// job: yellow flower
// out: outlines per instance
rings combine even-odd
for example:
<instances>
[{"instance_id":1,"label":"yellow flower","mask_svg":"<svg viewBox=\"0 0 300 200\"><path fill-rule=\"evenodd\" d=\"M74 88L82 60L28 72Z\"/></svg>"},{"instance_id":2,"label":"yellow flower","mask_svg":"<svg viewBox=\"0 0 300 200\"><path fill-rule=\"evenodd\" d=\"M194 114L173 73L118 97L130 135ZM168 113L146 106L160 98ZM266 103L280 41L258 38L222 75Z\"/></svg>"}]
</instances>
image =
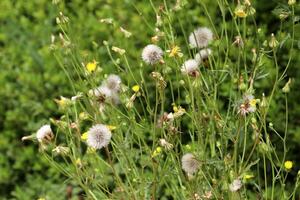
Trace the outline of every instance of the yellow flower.
<instances>
[{"instance_id":1,"label":"yellow flower","mask_svg":"<svg viewBox=\"0 0 300 200\"><path fill-rule=\"evenodd\" d=\"M254 175L250 174L245 174L244 177L244 179L248 180L246 179L250 179L254 178Z\"/></svg>"},{"instance_id":2,"label":"yellow flower","mask_svg":"<svg viewBox=\"0 0 300 200\"><path fill-rule=\"evenodd\" d=\"M161 147L157 147L152 154L152 158L156 157L157 156L162 152L162 148Z\"/></svg>"},{"instance_id":3,"label":"yellow flower","mask_svg":"<svg viewBox=\"0 0 300 200\"><path fill-rule=\"evenodd\" d=\"M243 18L247 17L247 12L246 14L244 6L237 6L234 12L237 17Z\"/></svg>"},{"instance_id":4,"label":"yellow flower","mask_svg":"<svg viewBox=\"0 0 300 200\"><path fill-rule=\"evenodd\" d=\"M168 54L169 52L169 57L182 57L183 55L181 52L181 50L179 46L175 45L171 50L167 50Z\"/></svg>"},{"instance_id":5,"label":"yellow flower","mask_svg":"<svg viewBox=\"0 0 300 200\"><path fill-rule=\"evenodd\" d=\"M86 132L81 135L81 140L85 141L86 139L87 141L88 132L89 131Z\"/></svg>"},{"instance_id":6,"label":"yellow flower","mask_svg":"<svg viewBox=\"0 0 300 200\"><path fill-rule=\"evenodd\" d=\"M97 67L97 62L94 60L93 62L89 62L86 64L86 68L89 73L91 73L95 71Z\"/></svg>"},{"instance_id":7,"label":"yellow flower","mask_svg":"<svg viewBox=\"0 0 300 200\"><path fill-rule=\"evenodd\" d=\"M136 93L140 90L140 86L138 85L134 85L132 88L132 90Z\"/></svg>"},{"instance_id":8,"label":"yellow flower","mask_svg":"<svg viewBox=\"0 0 300 200\"><path fill-rule=\"evenodd\" d=\"M118 127L111 125L107 125L108 129L112 131L116 129Z\"/></svg>"},{"instance_id":9,"label":"yellow flower","mask_svg":"<svg viewBox=\"0 0 300 200\"><path fill-rule=\"evenodd\" d=\"M249 103L251 105L249 106L256 107L257 99L251 99Z\"/></svg>"},{"instance_id":10,"label":"yellow flower","mask_svg":"<svg viewBox=\"0 0 300 200\"><path fill-rule=\"evenodd\" d=\"M285 161L284 166L286 170L288 170L292 169L293 166L293 162L291 161Z\"/></svg>"}]
</instances>

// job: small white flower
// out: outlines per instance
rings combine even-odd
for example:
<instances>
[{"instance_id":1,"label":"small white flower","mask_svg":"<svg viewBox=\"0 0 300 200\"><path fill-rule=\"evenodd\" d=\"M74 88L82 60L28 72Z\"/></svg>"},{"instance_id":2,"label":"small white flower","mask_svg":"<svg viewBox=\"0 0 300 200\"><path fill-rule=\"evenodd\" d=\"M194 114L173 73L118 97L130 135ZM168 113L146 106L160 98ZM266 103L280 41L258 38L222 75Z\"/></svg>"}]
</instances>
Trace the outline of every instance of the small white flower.
<instances>
[{"instance_id":1,"label":"small white flower","mask_svg":"<svg viewBox=\"0 0 300 200\"><path fill-rule=\"evenodd\" d=\"M37 131L36 136L37 139L40 143L45 142L50 142L53 138L54 136L51 128L50 125L44 125Z\"/></svg>"},{"instance_id":2,"label":"small white flower","mask_svg":"<svg viewBox=\"0 0 300 200\"><path fill-rule=\"evenodd\" d=\"M183 156L181 162L182 160L182 169L189 175L194 174L198 170L200 165L198 160L196 160L195 156L193 154L189 153L188 153L184 155Z\"/></svg>"},{"instance_id":3,"label":"small white flower","mask_svg":"<svg viewBox=\"0 0 300 200\"><path fill-rule=\"evenodd\" d=\"M204 49L203 49L199 51L200 52L195 55L195 59L199 64L204 60L208 59L208 57L212 54L212 50L208 48Z\"/></svg>"},{"instance_id":4,"label":"small white flower","mask_svg":"<svg viewBox=\"0 0 300 200\"><path fill-rule=\"evenodd\" d=\"M100 149L107 146L109 143L111 139L111 132L107 126L101 124L97 124L90 128L88 132L87 139L86 141L88 146L93 148L96 149Z\"/></svg>"},{"instance_id":5,"label":"small white flower","mask_svg":"<svg viewBox=\"0 0 300 200\"><path fill-rule=\"evenodd\" d=\"M119 92L121 88L121 79L118 75L112 74L108 76L105 82L105 84L107 87L108 88L114 92Z\"/></svg>"},{"instance_id":6,"label":"small white flower","mask_svg":"<svg viewBox=\"0 0 300 200\"><path fill-rule=\"evenodd\" d=\"M190 46L193 48L201 48L206 47L208 46L209 42L213 40L213 35L212 31L208 28L204 27L200 27L192 32L189 37Z\"/></svg>"},{"instance_id":7,"label":"small white flower","mask_svg":"<svg viewBox=\"0 0 300 200\"><path fill-rule=\"evenodd\" d=\"M229 188L231 192L235 192L239 190L242 186L242 183L240 179L235 179L229 186Z\"/></svg>"},{"instance_id":8,"label":"small white flower","mask_svg":"<svg viewBox=\"0 0 300 200\"><path fill-rule=\"evenodd\" d=\"M181 72L185 75L189 75L190 76L195 77L199 75L198 67L199 63L195 60L194 59L190 59L186 61L185 61L181 68Z\"/></svg>"},{"instance_id":9,"label":"small white flower","mask_svg":"<svg viewBox=\"0 0 300 200\"><path fill-rule=\"evenodd\" d=\"M163 52L161 48L156 45L150 44L145 47L142 52L142 59L148 64L153 65L157 63L162 60Z\"/></svg>"}]
</instances>

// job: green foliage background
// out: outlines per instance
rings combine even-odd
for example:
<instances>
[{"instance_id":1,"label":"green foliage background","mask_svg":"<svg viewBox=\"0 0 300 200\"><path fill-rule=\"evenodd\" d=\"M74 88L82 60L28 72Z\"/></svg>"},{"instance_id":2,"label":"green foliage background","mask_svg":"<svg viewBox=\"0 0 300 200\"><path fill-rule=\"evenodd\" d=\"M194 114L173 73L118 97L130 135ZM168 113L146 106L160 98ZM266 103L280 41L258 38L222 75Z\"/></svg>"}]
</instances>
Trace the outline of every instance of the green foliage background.
<instances>
[{"instance_id":1,"label":"green foliage background","mask_svg":"<svg viewBox=\"0 0 300 200\"><path fill-rule=\"evenodd\" d=\"M87 61L95 58L108 74L112 69L113 65L104 47L101 47L103 39L112 44L127 49L136 49L136 51L129 51L129 57L133 60L140 57L141 49L145 44L150 43L150 39L153 33L148 24L153 25L156 19L150 4L148 0L96 0L68 0L62 1L57 5L53 5L50 0L35 0L31 1L11 0L0 0L0 8L0 96L0 199L36 199L43 196L49 199L64 199L66 187L70 182L64 183L64 178L59 175L55 169L49 167L46 161L39 156L37 147L28 142L22 143L20 137L33 133L51 117L59 116L54 100L60 96L71 96L72 92L66 77L53 56L49 50L51 34L57 34L59 30L54 20L60 11L70 18L70 25L72 30L69 34L76 39L76 44L82 51L82 57ZM290 125L288 133L288 159L295 161L296 166L290 177L291 182L299 169L300 128L299 83L300 73L298 69L300 64L299 50L300 46L300 29L299 22L297 22L296 31L297 49L290 68L287 74L294 79L291 91L288 95ZM256 12L256 22L265 34L277 33L281 25L277 15L271 12L278 6L286 5L286 1L268 0L253 1ZM186 13L181 17L187 32L192 31L195 26L204 25L210 25L199 5L199 0L186 1ZM278 132L284 132L284 112L285 104L283 94L275 96L276 100L271 108L272 117L268 120L273 123ZM210 0L203 0L212 16L216 19L215 23L222 23L218 18L217 3ZM122 37L122 33L118 31L119 25L133 32L133 39L128 40ZM288 60L287 49L281 48L282 55L279 59L283 66ZM103 18L113 18L115 23L112 27L99 22ZM255 86L260 94L270 83L266 82ZM272 75L274 67L271 62L266 62L266 70ZM177 34L182 34L179 25L174 27L179 30ZM162 1L154 1L155 5L160 5ZM296 16L300 9L299 4L296 10Z\"/></svg>"}]
</instances>

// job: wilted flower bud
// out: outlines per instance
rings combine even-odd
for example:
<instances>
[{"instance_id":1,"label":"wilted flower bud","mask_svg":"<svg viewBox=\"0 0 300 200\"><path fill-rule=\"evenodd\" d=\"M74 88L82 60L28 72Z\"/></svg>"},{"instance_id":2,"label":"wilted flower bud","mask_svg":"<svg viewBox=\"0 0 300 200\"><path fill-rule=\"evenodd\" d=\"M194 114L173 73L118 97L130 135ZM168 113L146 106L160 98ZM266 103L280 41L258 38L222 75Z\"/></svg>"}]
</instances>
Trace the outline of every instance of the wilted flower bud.
<instances>
[{"instance_id":1,"label":"wilted flower bud","mask_svg":"<svg viewBox=\"0 0 300 200\"><path fill-rule=\"evenodd\" d=\"M273 33L271 35L271 40L269 42L269 47L272 48L276 48L277 47L279 43L276 39Z\"/></svg>"},{"instance_id":2,"label":"wilted flower bud","mask_svg":"<svg viewBox=\"0 0 300 200\"><path fill-rule=\"evenodd\" d=\"M283 93L289 93L290 91L290 85L292 81L292 80L290 77L288 81L282 89Z\"/></svg>"},{"instance_id":3,"label":"wilted flower bud","mask_svg":"<svg viewBox=\"0 0 300 200\"><path fill-rule=\"evenodd\" d=\"M292 5L296 4L296 0L289 0L288 3L288 5Z\"/></svg>"}]
</instances>

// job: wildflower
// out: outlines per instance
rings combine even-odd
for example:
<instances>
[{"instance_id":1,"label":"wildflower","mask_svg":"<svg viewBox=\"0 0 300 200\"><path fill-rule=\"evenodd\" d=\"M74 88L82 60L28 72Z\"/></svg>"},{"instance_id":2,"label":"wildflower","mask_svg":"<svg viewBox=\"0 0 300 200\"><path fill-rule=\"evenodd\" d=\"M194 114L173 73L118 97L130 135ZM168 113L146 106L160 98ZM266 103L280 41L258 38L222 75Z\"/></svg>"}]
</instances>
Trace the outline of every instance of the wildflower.
<instances>
[{"instance_id":1,"label":"wildflower","mask_svg":"<svg viewBox=\"0 0 300 200\"><path fill-rule=\"evenodd\" d=\"M161 155L162 149L161 147L157 147L153 152L151 156L153 158L159 155L160 153Z\"/></svg>"},{"instance_id":2,"label":"wildflower","mask_svg":"<svg viewBox=\"0 0 300 200\"><path fill-rule=\"evenodd\" d=\"M271 35L271 40L269 42L269 47L272 48L276 48L279 44L279 43L276 39L273 33Z\"/></svg>"},{"instance_id":3,"label":"wildflower","mask_svg":"<svg viewBox=\"0 0 300 200\"><path fill-rule=\"evenodd\" d=\"M81 140L86 141L87 140L88 132L89 131L85 132L81 135Z\"/></svg>"},{"instance_id":4,"label":"wildflower","mask_svg":"<svg viewBox=\"0 0 300 200\"><path fill-rule=\"evenodd\" d=\"M118 75L112 74L108 76L105 82L105 86L111 90L113 92L119 92L121 88L121 79Z\"/></svg>"},{"instance_id":5,"label":"wildflower","mask_svg":"<svg viewBox=\"0 0 300 200\"><path fill-rule=\"evenodd\" d=\"M156 15L156 25L157 27L162 26L163 22L160 15Z\"/></svg>"},{"instance_id":6,"label":"wildflower","mask_svg":"<svg viewBox=\"0 0 300 200\"><path fill-rule=\"evenodd\" d=\"M175 112L174 110L174 115L173 115L175 119L180 117L181 116L186 113L186 110L180 106L179 106Z\"/></svg>"},{"instance_id":7,"label":"wildflower","mask_svg":"<svg viewBox=\"0 0 300 200\"><path fill-rule=\"evenodd\" d=\"M181 53L181 50L179 46L175 45L176 46L173 46L171 50L168 50L165 52L169 53L169 57L182 57L183 55L183 53Z\"/></svg>"},{"instance_id":8,"label":"wildflower","mask_svg":"<svg viewBox=\"0 0 300 200\"><path fill-rule=\"evenodd\" d=\"M296 0L288 0L288 5L292 5L296 4Z\"/></svg>"},{"instance_id":9,"label":"wildflower","mask_svg":"<svg viewBox=\"0 0 300 200\"><path fill-rule=\"evenodd\" d=\"M155 80L157 85L159 89L162 89L166 88L167 84L162 75L160 74L162 73L156 72L152 72L151 75L151 77Z\"/></svg>"},{"instance_id":10,"label":"wildflower","mask_svg":"<svg viewBox=\"0 0 300 200\"><path fill-rule=\"evenodd\" d=\"M212 50L208 48L207 49L203 49L199 51L200 52L195 55L195 59L199 64L203 61L207 60L210 55L212 54Z\"/></svg>"},{"instance_id":11,"label":"wildflower","mask_svg":"<svg viewBox=\"0 0 300 200\"><path fill-rule=\"evenodd\" d=\"M133 104L136 98L138 93L134 93L130 98L126 104L126 108L130 109L131 108L133 107Z\"/></svg>"},{"instance_id":12,"label":"wildflower","mask_svg":"<svg viewBox=\"0 0 300 200\"><path fill-rule=\"evenodd\" d=\"M205 199L211 199L213 195L212 192L213 191L206 191L205 194L204 194L201 196Z\"/></svg>"},{"instance_id":13,"label":"wildflower","mask_svg":"<svg viewBox=\"0 0 300 200\"><path fill-rule=\"evenodd\" d=\"M65 155L69 153L70 149L69 147L60 146L60 145L56 147L51 151L57 155Z\"/></svg>"},{"instance_id":14,"label":"wildflower","mask_svg":"<svg viewBox=\"0 0 300 200\"><path fill-rule=\"evenodd\" d=\"M200 48L207 47L209 43L209 42L213 40L213 34L211 30L209 28L205 27L200 27L192 32L189 37L189 42L191 47L194 48Z\"/></svg>"},{"instance_id":15,"label":"wildflower","mask_svg":"<svg viewBox=\"0 0 300 200\"><path fill-rule=\"evenodd\" d=\"M46 143L51 141L54 137L54 135L50 126L51 125L44 125L37 131L36 136L37 140L41 143Z\"/></svg>"},{"instance_id":16,"label":"wildflower","mask_svg":"<svg viewBox=\"0 0 300 200\"><path fill-rule=\"evenodd\" d=\"M75 102L76 100L81 98L82 96L83 98L83 94L82 93L78 93L77 95L71 97L71 101Z\"/></svg>"},{"instance_id":17,"label":"wildflower","mask_svg":"<svg viewBox=\"0 0 300 200\"><path fill-rule=\"evenodd\" d=\"M72 103L72 101L68 98L61 96L60 95L60 99L54 99L54 100L58 105L60 109L65 109L71 105Z\"/></svg>"},{"instance_id":18,"label":"wildflower","mask_svg":"<svg viewBox=\"0 0 300 200\"><path fill-rule=\"evenodd\" d=\"M83 164L80 158L78 158L77 160L76 158L75 164L80 168L84 167L83 166Z\"/></svg>"},{"instance_id":19,"label":"wildflower","mask_svg":"<svg viewBox=\"0 0 300 200\"><path fill-rule=\"evenodd\" d=\"M188 75L192 77L196 77L200 75L199 74L198 68L199 62L197 62L197 61L193 59L188 59L190 60L185 61L181 68L181 72L185 75Z\"/></svg>"},{"instance_id":20,"label":"wildflower","mask_svg":"<svg viewBox=\"0 0 300 200\"><path fill-rule=\"evenodd\" d=\"M166 139L159 139L159 144L166 149L169 150L173 148L173 145L165 140Z\"/></svg>"},{"instance_id":21,"label":"wildflower","mask_svg":"<svg viewBox=\"0 0 300 200\"><path fill-rule=\"evenodd\" d=\"M156 45L150 44L145 47L142 52L142 57L143 61L147 63L148 64L153 65L157 63L162 60L163 52L161 48Z\"/></svg>"},{"instance_id":22,"label":"wildflower","mask_svg":"<svg viewBox=\"0 0 300 200\"><path fill-rule=\"evenodd\" d=\"M292 81L290 77L288 81L282 89L283 92L285 93L289 93L290 91L290 85Z\"/></svg>"},{"instance_id":23,"label":"wildflower","mask_svg":"<svg viewBox=\"0 0 300 200\"><path fill-rule=\"evenodd\" d=\"M286 170L291 170L293 166L293 162L291 161L285 161L284 166Z\"/></svg>"},{"instance_id":24,"label":"wildflower","mask_svg":"<svg viewBox=\"0 0 300 200\"><path fill-rule=\"evenodd\" d=\"M229 186L229 188L231 192L235 192L239 190L242 186L242 183L240 179L235 179Z\"/></svg>"},{"instance_id":25,"label":"wildflower","mask_svg":"<svg viewBox=\"0 0 300 200\"><path fill-rule=\"evenodd\" d=\"M97 62L94 60L93 62L89 62L86 64L86 68L89 73L91 73L95 71L97 67Z\"/></svg>"},{"instance_id":26,"label":"wildflower","mask_svg":"<svg viewBox=\"0 0 300 200\"><path fill-rule=\"evenodd\" d=\"M183 156L181 160L182 164L182 168L186 173L190 175L193 174L199 169L200 165L199 161L197 160L193 154L189 153L188 153L184 155Z\"/></svg>"},{"instance_id":27,"label":"wildflower","mask_svg":"<svg viewBox=\"0 0 300 200\"><path fill-rule=\"evenodd\" d=\"M112 125L107 125L108 129L111 131L115 130L117 127Z\"/></svg>"},{"instance_id":28,"label":"wildflower","mask_svg":"<svg viewBox=\"0 0 300 200\"><path fill-rule=\"evenodd\" d=\"M234 39L233 45L236 45L238 47L244 47L244 43L241 36L235 36L235 41Z\"/></svg>"},{"instance_id":29,"label":"wildflower","mask_svg":"<svg viewBox=\"0 0 300 200\"><path fill-rule=\"evenodd\" d=\"M255 99L253 95L244 95L243 99L239 106L238 113L244 116L249 113L252 113L256 111L256 105L258 101L259 100Z\"/></svg>"},{"instance_id":30,"label":"wildflower","mask_svg":"<svg viewBox=\"0 0 300 200\"><path fill-rule=\"evenodd\" d=\"M126 53L125 49L122 49L118 47L113 46L112 49L114 52L118 53L122 56L123 55Z\"/></svg>"},{"instance_id":31,"label":"wildflower","mask_svg":"<svg viewBox=\"0 0 300 200\"><path fill-rule=\"evenodd\" d=\"M138 85L134 85L132 88L132 90L136 93L140 90L140 86Z\"/></svg>"},{"instance_id":32,"label":"wildflower","mask_svg":"<svg viewBox=\"0 0 300 200\"><path fill-rule=\"evenodd\" d=\"M84 112L80 112L82 113L79 113L79 119L84 120L88 119L89 117L88 113Z\"/></svg>"},{"instance_id":33,"label":"wildflower","mask_svg":"<svg viewBox=\"0 0 300 200\"><path fill-rule=\"evenodd\" d=\"M252 174L244 174L243 179L245 181L249 180L250 179L254 178L254 175Z\"/></svg>"},{"instance_id":34,"label":"wildflower","mask_svg":"<svg viewBox=\"0 0 300 200\"><path fill-rule=\"evenodd\" d=\"M156 36L151 37L151 42L153 43L157 43L159 40L160 39L158 35L154 35Z\"/></svg>"},{"instance_id":35,"label":"wildflower","mask_svg":"<svg viewBox=\"0 0 300 200\"><path fill-rule=\"evenodd\" d=\"M89 94L94 96L95 97L97 102L102 103L107 102L105 101L111 100L112 94L112 92L107 86L103 85L95 89L89 91Z\"/></svg>"},{"instance_id":36,"label":"wildflower","mask_svg":"<svg viewBox=\"0 0 300 200\"><path fill-rule=\"evenodd\" d=\"M235 8L235 11L234 12L237 17L243 18L247 17L247 13L245 11L245 6L239 5Z\"/></svg>"},{"instance_id":37,"label":"wildflower","mask_svg":"<svg viewBox=\"0 0 300 200\"><path fill-rule=\"evenodd\" d=\"M126 38L128 38L132 36L132 33L124 29L125 28L120 27L120 31L124 34Z\"/></svg>"},{"instance_id":38,"label":"wildflower","mask_svg":"<svg viewBox=\"0 0 300 200\"><path fill-rule=\"evenodd\" d=\"M101 21L99 22L109 24L113 24L113 19L111 18L104 18L99 20Z\"/></svg>"},{"instance_id":39,"label":"wildflower","mask_svg":"<svg viewBox=\"0 0 300 200\"><path fill-rule=\"evenodd\" d=\"M100 149L107 146L109 143L111 139L111 132L107 126L101 124L97 124L90 128L87 135L87 139L86 141L89 147L91 147L95 149Z\"/></svg>"}]
</instances>

